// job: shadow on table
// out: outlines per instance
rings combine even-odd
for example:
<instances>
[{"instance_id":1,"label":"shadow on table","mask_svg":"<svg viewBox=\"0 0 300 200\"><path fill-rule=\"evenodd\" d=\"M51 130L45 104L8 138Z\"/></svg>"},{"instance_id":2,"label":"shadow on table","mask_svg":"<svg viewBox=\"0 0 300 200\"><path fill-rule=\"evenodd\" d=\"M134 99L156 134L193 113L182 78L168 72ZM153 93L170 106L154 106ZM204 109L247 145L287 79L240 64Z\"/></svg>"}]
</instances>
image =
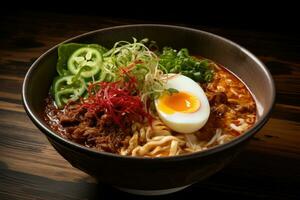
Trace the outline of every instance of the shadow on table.
<instances>
[{"instance_id":1,"label":"shadow on table","mask_svg":"<svg viewBox=\"0 0 300 200\"><path fill-rule=\"evenodd\" d=\"M136 199L141 199L145 200L150 199L180 199L192 195L204 196L209 194L209 190L201 190L201 188L193 186L179 192L168 195L158 196L141 196L129 194L121 191L111 186L98 183L90 183L84 178L75 182L55 180L44 176L39 176L22 172L12 170L8 169L6 165L0 162L0 199L53 199L57 200L61 199L82 200L109 200L118 198L135 200ZM220 196L219 194L214 197Z\"/></svg>"},{"instance_id":2,"label":"shadow on table","mask_svg":"<svg viewBox=\"0 0 300 200\"><path fill-rule=\"evenodd\" d=\"M111 186L103 184L97 183L91 183L87 181L88 176L83 178L76 181L66 181L56 180L51 178L47 178L47 174L40 176L22 172L9 169L9 168L4 162L0 162L0 199L53 199L57 200L61 199L82 200L102 200L119 198L132 200L137 199L148 199L154 197L149 197L133 195L123 192ZM190 189L186 189L188 190L170 195L160 196L155 197L155 199L174 199L174 197L183 197L187 193L189 193Z\"/></svg>"},{"instance_id":3,"label":"shadow on table","mask_svg":"<svg viewBox=\"0 0 300 200\"><path fill-rule=\"evenodd\" d=\"M197 199L204 198L214 199L218 198L223 199L227 199L227 197L231 199L263 199L272 197L272 199L297 199L298 194L297 185L299 185L299 180L293 180L289 179L289 182L294 184L287 184L287 180L277 180L273 179L271 183L267 177L256 176L248 172L239 174L233 173L229 170L224 170L204 181L195 184L179 192L167 195L157 196L141 196L129 194L121 191L109 185L98 183L91 183L88 175L76 181L67 181L55 180L51 178L47 178L47 173L43 176L39 176L9 169L4 162L0 162L0 199L53 199L57 200L61 199L80 200L92 200L131 199L129 200L141 199L145 200L150 199L164 200L175 199L181 199L193 197Z\"/></svg>"}]
</instances>

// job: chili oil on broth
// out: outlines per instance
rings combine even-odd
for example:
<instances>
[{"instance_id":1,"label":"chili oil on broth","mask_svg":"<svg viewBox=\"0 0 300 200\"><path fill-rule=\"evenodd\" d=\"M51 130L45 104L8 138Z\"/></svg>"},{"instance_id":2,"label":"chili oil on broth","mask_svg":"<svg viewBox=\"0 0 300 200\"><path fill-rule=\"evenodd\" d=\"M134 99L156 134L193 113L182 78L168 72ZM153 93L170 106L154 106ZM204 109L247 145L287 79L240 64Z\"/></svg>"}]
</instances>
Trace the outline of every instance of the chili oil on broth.
<instances>
[{"instance_id":1,"label":"chili oil on broth","mask_svg":"<svg viewBox=\"0 0 300 200\"><path fill-rule=\"evenodd\" d=\"M256 105L254 100L246 86L232 73L223 67L217 64L211 63L215 73L212 82L205 84L200 84L208 98L211 110L209 119L202 129L191 134L183 134L174 132L163 123L158 117L153 120L152 125L145 123L134 123L128 126L127 135L121 129L111 122L108 116L99 115L96 119L91 119L83 108L81 109L75 104L64 109L60 110L56 108L50 94L46 100L45 119L48 125L56 132L63 137L87 147L98 150L130 156L157 157L172 156L202 151L214 146L220 145L228 142L244 133L253 126L256 120ZM99 129L99 124L108 123L108 127Z\"/></svg>"},{"instance_id":2,"label":"chili oil on broth","mask_svg":"<svg viewBox=\"0 0 300 200\"><path fill-rule=\"evenodd\" d=\"M207 84L202 85L209 100L211 108L211 113L210 118L205 127L215 126L222 129L222 134L217 140L217 144L222 144L229 141L234 138L244 133L252 127L256 121L257 109L255 101L252 95L245 84L236 76L231 72L224 67L220 65L214 64L215 75L212 82ZM204 128L203 131L207 131Z\"/></svg>"}]
</instances>

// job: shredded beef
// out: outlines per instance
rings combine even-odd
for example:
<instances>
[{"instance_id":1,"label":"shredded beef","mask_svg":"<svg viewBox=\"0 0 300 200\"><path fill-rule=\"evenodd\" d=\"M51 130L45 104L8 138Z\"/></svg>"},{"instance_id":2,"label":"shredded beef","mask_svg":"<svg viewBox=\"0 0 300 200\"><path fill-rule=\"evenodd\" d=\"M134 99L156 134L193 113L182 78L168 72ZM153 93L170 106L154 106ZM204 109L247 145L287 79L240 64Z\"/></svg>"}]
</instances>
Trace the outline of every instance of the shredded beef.
<instances>
[{"instance_id":1,"label":"shredded beef","mask_svg":"<svg viewBox=\"0 0 300 200\"><path fill-rule=\"evenodd\" d=\"M209 141L214 135L216 131L216 129L221 127L220 121L218 120L216 115L215 113L211 113L207 122L205 126L197 132L196 131L196 136L199 140L204 141Z\"/></svg>"},{"instance_id":2,"label":"shredded beef","mask_svg":"<svg viewBox=\"0 0 300 200\"><path fill-rule=\"evenodd\" d=\"M209 98L210 105L212 106L222 104L227 104L228 102L228 100L227 95L223 92L217 92Z\"/></svg>"},{"instance_id":3,"label":"shredded beef","mask_svg":"<svg viewBox=\"0 0 300 200\"><path fill-rule=\"evenodd\" d=\"M239 105L236 109L235 107L235 111L237 111L241 113L254 113L256 109L256 108L255 104L251 102L252 103L246 103L248 104Z\"/></svg>"},{"instance_id":4,"label":"shredded beef","mask_svg":"<svg viewBox=\"0 0 300 200\"><path fill-rule=\"evenodd\" d=\"M67 105L64 110L56 110L53 115L48 115L48 118L52 119L52 121L56 121L58 123L53 124L53 128L63 136L75 142L91 148L94 148L98 150L103 151L114 153L118 153L122 147L128 143L130 136L130 126L128 122L128 126L129 128L124 131L113 122L112 117L102 112L93 113L87 112L87 110L78 105ZM54 110L55 108L53 106L48 110ZM46 104L51 105L51 101Z\"/></svg>"},{"instance_id":5,"label":"shredded beef","mask_svg":"<svg viewBox=\"0 0 300 200\"><path fill-rule=\"evenodd\" d=\"M221 105L216 105L211 108L212 112L216 114L217 117L221 117L225 115L224 114L228 111L228 107L224 104L219 104Z\"/></svg>"}]
</instances>

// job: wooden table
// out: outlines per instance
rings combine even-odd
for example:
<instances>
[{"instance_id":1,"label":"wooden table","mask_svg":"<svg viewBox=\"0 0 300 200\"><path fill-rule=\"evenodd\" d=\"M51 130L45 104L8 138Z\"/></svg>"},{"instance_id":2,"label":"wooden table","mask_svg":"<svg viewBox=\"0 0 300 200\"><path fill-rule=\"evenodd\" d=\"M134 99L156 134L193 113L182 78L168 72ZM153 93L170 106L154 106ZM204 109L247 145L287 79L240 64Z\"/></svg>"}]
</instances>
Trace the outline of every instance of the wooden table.
<instances>
[{"instance_id":1,"label":"wooden table","mask_svg":"<svg viewBox=\"0 0 300 200\"><path fill-rule=\"evenodd\" d=\"M138 198L138 197L123 193L109 186L97 184L93 179L86 174L74 168L55 151L44 136L32 123L24 111L21 100L21 88L23 79L26 72L35 59L39 57L44 51L70 37L89 31L106 27L118 25L145 22L136 20L114 19L92 16L75 16L49 13L45 14L37 13L22 13L17 16L7 16L1 19L0 24L0 178L0 199L110 199L122 195L122 198ZM188 25L188 26L208 31L228 38L240 44L250 50L264 62L271 72L275 80L277 91L276 104L270 120L265 126L252 140L245 150L225 169L206 180L196 184L178 193L166 196L156 197L160 199L171 199L195 195L199 197L209 196L211 198L218 197L223 199L228 197L245 198L293 199L300 198L300 39L295 33L275 33L264 31L241 30L232 28L221 28L210 26L198 26Z\"/></svg>"}]
</instances>

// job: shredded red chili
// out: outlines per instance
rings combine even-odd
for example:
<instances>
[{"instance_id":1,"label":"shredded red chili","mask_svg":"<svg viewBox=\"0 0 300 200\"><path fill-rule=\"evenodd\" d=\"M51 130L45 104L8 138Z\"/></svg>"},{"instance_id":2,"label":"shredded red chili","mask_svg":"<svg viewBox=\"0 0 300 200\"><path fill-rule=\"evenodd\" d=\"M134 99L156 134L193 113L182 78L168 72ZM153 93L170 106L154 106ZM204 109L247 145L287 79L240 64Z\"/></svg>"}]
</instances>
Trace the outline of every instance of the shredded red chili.
<instances>
[{"instance_id":1,"label":"shredded red chili","mask_svg":"<svg viewBox=\"0 0 300 200\"><path fill-rule=\"evenodd\" d=\"M147 110L139 95L137 88L137 80L133 77L129 77L129 79L125 81L109 82L102 82L91 84L88 88L89 97L82 102L82 107L88 110L86 111L94 114L99 112L103 112L111 116L115 123L125 130L125 122L143 122L146 118L150 122L152 119L152 117Z\"/></svg>"}]
</instances>

